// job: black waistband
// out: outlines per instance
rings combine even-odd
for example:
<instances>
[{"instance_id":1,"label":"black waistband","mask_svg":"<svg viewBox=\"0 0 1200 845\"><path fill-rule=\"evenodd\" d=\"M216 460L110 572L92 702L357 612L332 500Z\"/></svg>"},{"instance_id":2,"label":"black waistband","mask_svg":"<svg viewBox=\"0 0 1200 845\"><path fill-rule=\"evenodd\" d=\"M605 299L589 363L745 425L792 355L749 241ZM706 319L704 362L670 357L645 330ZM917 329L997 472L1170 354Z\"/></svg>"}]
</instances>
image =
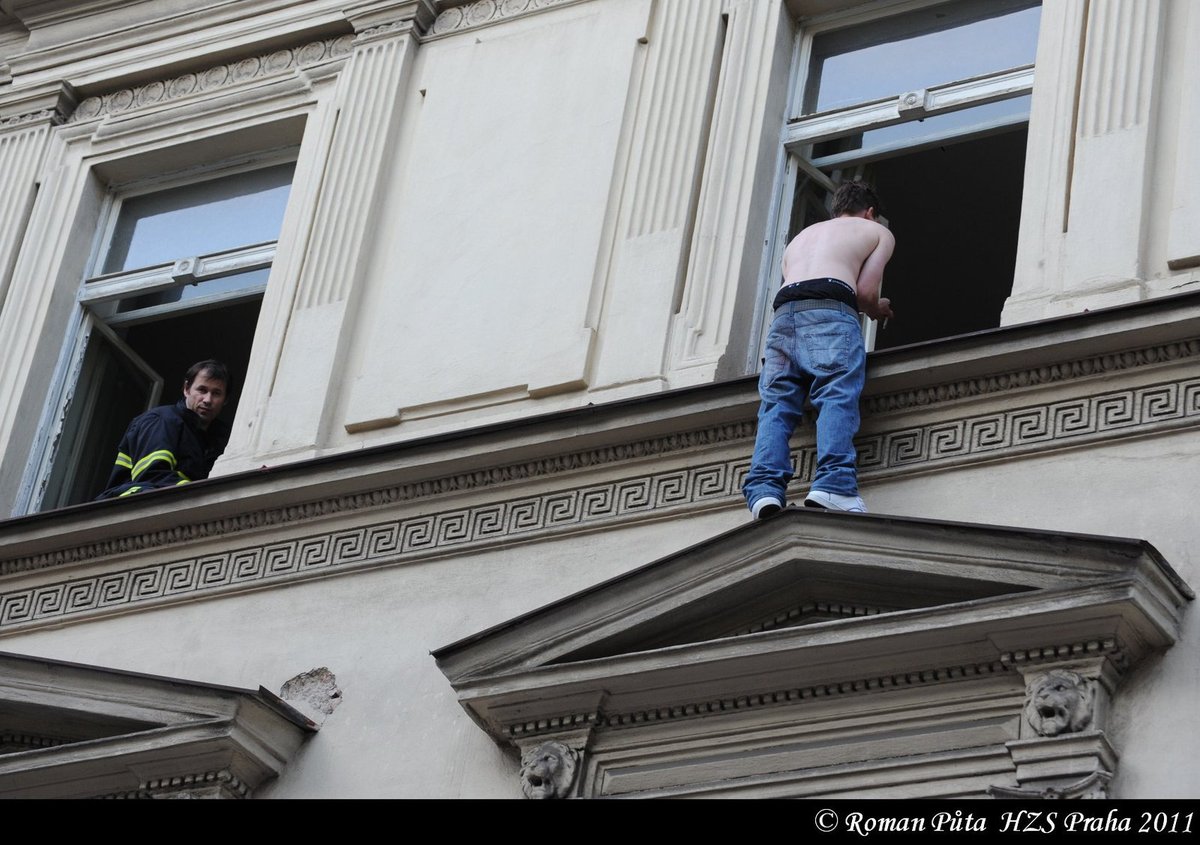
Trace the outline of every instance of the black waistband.
<instances>
[{"instance_id":1,"label":"black waistband","mask_svg":"<svg viewBox=\"0 0 1200 845\"><path fill-rule=\"evenodd\" d=\"M820 278L791 283L781 288L774 300L772 308L776 309L786 302L809 299L832 299L857 310L857 297L850 285L837 279L829 278Z\"/></svg>"}]
</instances>

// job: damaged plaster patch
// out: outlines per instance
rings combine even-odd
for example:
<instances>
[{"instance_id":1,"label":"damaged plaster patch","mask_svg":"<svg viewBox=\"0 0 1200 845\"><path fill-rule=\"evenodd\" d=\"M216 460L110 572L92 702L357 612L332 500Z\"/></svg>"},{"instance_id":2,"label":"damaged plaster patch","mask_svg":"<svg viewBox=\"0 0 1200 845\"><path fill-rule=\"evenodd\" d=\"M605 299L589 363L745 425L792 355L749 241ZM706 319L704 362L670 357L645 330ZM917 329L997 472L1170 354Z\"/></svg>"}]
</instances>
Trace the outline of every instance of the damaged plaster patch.
<instances>
[{"instance_id":1,"label":"damaged plaster patch","mask_svg":"<svg viewBox=\"0 0 1200 845\"><path fill-rule=\"evenodd\" d=\"M335 710L342 700L342 691L337 687L335 675L327 667L320 667L300 674L285 682L280 691L280 697L310 718L319 725Z\"/></svg>"}]
</instances>

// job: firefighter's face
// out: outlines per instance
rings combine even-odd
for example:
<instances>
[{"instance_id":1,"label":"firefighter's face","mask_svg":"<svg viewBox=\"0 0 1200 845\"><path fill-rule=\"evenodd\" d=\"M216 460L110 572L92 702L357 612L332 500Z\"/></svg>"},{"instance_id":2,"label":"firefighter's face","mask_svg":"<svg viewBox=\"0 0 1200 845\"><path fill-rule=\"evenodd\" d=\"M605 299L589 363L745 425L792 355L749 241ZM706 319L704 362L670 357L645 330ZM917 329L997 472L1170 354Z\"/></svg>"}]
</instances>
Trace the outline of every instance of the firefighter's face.
<instances>
[{"instance_id":1,"label":"firefighter's face","mask_svg":"<svg viewBox=\"0 0 1200 845\"><path fill-rule=\"evenodd\" d=\"M199 417L204 427L208 426L220 413L226 401L226 388L224 380L211 378L207 372L202 372L189 384L184 385L183 391L186 407Z\"/></svg>"}]
</instances>

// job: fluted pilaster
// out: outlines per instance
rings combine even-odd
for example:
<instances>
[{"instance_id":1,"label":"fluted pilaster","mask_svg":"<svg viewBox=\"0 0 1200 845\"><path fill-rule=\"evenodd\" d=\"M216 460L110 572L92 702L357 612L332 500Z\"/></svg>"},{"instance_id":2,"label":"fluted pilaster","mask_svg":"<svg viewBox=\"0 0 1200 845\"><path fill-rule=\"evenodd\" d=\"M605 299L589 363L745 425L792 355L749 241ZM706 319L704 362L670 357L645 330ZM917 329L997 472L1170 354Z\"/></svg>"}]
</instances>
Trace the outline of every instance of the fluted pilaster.
<instances>
[{"instance_id":1,"label":"fluted pilaster","mask_svg":"<svg viewBox=\"0 0 1200 845\"><path fill-rule=\"evenodd\" d=\"M778 94L777 86L786 82L786 73L777 68L780 6L775 0L729 0L728 27L689 264L683 288L680 310L673 327L669 360L674 384L710 380L729 344L739 283L757 274L760 251L745 249L751 227L766 223L760 216L769 198L756 193L758 174L776 159L778 126L767 128L768 103Z\"/></svg>"}]
</instances>

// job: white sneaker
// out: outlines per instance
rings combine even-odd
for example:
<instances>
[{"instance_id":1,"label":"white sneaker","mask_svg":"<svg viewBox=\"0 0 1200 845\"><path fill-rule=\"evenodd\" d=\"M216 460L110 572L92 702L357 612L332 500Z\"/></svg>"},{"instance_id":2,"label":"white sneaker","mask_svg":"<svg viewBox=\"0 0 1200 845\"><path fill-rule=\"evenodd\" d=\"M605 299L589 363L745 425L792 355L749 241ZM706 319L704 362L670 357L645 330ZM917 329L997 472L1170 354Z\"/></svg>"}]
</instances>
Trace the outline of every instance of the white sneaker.
<instances>
[{"instance_id":1,"label":"white sneaker","mask_svg":"<svg viewBox=\"0 0 1200 845\"><path fill-rule=\"evenodd\" d=\"M811 490L803 502L806 507L853 513L868 513L864 500L859 496L851 496L838 494L817 490Z\"/></svg>"},{"instance_id":2,"label":"white sneaker","mask_svg":"<svg viewBox=\"0 0 1200 845\"><path fill-rule=\"evenodd\" d=\"M776 496L763 496L755 501L751 507L752 515L754 519L758 520L767 518L781 511L784 506L784 502Z\"/></svg>"}]
</instances>

